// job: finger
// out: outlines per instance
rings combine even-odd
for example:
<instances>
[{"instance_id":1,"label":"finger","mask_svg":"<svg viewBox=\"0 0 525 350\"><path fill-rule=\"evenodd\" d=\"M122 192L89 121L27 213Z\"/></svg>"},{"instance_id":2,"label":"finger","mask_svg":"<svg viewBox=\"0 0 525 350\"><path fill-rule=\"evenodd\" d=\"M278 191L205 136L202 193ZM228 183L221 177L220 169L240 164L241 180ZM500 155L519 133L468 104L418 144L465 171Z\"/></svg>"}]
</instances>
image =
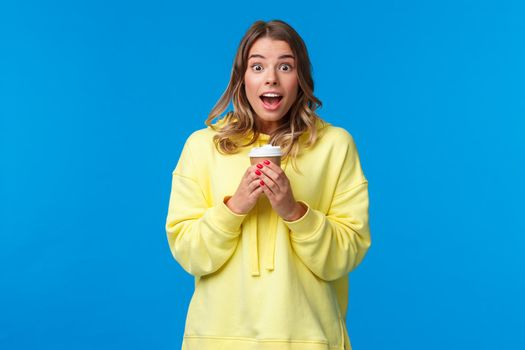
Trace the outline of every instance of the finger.
<instances>
[{"instance_id":1,"label":"finger","mask_svg":"<svg viewBox=\"0 0 525 350\"><path fill-rule=\"evenodd\" d=\"M247 177L249 174L253 173L253 167L251 166L247 168L243 176L243 177Z\"/></svg>"},{"instance_id":2,"label":"finger","mask_svg":"<svg viewBox=\"0 0 525 350\"><path fill-rule=\"evenodd\" d=\"M248 190L249 194L251 194L255 191L260 187L261 187L260 182L261 180L257 177L254 178L254 179L249 182L248 186Z\"/></svg>"},{"instance_id":3,"label":"finger","mask_svg":"<svg viewBox=\"0 0 525 350\"><path fill-rule=\"evenodd\" d=\"M282 169L275 164L269 161L264 161L269 163L270 164L263 163L264 165L262 169L261 170L264 174L271 178L279 187L284 187L282 186L286 184L285 183L286 176Z\"/></svg>"},{"instance_id":4,"label":"finger","mask_svg":"<svg viewBox=\"0 0 525 350\"><path fill-rule=\"evenodd\" d=\"M262 171L260 170L262 170L262 166L261 165L261 169L257 168L255 168L255 172L254 173L257 178L259 178L264 175Z\"/></svg>"},{"instance_id":5,"label":"finger","mask_svg":"<svg viewBox=\"0 0 525 350\"><path fill-rule=\"evenodd\" d=\"M264 186L262 186L258 185L258 186L254 191L250 193L250 196L254 197L252 196L259 197L264 191Z\"/></svg>"},{"instance_id":6,"label":"finger","mask_svg":"<svg viewBox=\"0 0 525 350\"><path fill-rule=\"evenodd\" d=\"M275 194L279 192L280 190L280 188L276 182L265 174L261 172L261 175L257 177L259 177L259 179L263 181L266 187L267 187Z\"/></svg>"},{"instance_id":7,"label":"finger","mask_svg":"<svg viewBox=\"0 0 525 350\"><path fill-rule=\"evenodd\" d=\"M264 160L262 163L262 164L265 168L269 168L274 171L274 172L279 174L282 173L283 173L283 171L281 167L275 163L274 163L269 160Z\"/></svg>"},{"instance_id":8,"label":"finger","mask_svg":"<svg viewBox=\"0 0 525 350\"><path fill-rule=\"evenodd\" d=\"M258 169L262 166L265 166L261 163L257 163L255 164L250 166L248 169L253 172L254 171Z\"/></svg>"},{"instance_id":9,"label":"finger","mask_svg":"<svg viewBox=\"0 0 525 350\"><path fill-rule=\"evenodd\" d=\"M272 191L268 186L264 185L260 187L266 195L270 201L273 201L275 197L275 193L273 192Z\"/></svg>"},{"instance_id":10,"label":"finger","mask_svg":"<svg viewBox=\"0 0 525 350\"><path fill-rule=\"evenodd\" d=\"M271 183L271 180L268 179L269 183L263 179L261 179L260 182L260 186L264 188L263 189L265 193L269 192L273 198L277 192L278 188L274 183Z\"/></svg>"},{"instance_id":11,"label":"finger","mask_svg":"<svg viewBox=\"0 0 525 350\"><path fill-rule=\"evenodd\" d=\"M256 172L260 173L260 171L258 168L254 167L250 167L245 174L244 179L245 182L249 184L250 183L258 178L258 174Z\"/></svg>"},{"instance_id":12,"label":"finger","mask_svg":"<svg viewBox=\"0 0 525 350\"><path fill-rule=\"evenodd\" d=\"M249 166L246 170L244 174L245 177L249 175L254 173L257 169L260 169L256 166L258 165L256 163L255 165ZM263 166L263 164L260 165Z\"/></svg>"}]
</instances>

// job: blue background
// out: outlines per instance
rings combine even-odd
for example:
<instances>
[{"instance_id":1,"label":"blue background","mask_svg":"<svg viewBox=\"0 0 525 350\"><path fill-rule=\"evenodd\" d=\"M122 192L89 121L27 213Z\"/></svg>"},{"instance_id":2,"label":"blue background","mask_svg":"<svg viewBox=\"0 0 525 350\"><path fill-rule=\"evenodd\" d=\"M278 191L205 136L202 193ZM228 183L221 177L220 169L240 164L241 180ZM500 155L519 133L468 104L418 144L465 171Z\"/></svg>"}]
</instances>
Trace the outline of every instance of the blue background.
<instances>
[{"instance_id":1,"label":"blue background","mask_svg":"<svg viewBox=\"0 0 525 350\"><path fill-rule=\"evenodd\" d=\"M314 65L315 93L325 104L319 112L327 121L350 130L356 141L366 176L370 182L372 246L362 265L352 274L348 326L354 349L525 349L525 280L523 203L525 170L524 151L525 7L521 1L400 1L280 2L176 3L172 1L45 1L2 1L0 8L0 232L0 349L179 349L187 308L193 288L193 278L182 270L170 255L164 229L171 179L184 140L192 131L204 127L206 116L227 85L234 53L241 37L254 20L280 18L290 23L305 39Z\"/></svg>"}]
</instances>

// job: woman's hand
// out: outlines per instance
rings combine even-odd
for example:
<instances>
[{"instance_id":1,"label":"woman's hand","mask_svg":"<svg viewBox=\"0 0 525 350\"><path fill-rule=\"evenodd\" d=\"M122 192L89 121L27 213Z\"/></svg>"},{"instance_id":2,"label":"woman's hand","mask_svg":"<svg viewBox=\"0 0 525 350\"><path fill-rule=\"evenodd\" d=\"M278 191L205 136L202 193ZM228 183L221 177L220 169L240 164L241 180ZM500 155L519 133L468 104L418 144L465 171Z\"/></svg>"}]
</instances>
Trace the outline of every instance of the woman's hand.
<instances>
[{"instance_id":1,"label":"woman's hand","mask_svg":"<svg viewBox=\"0 0 525 350\"><path fill-rule=\"evenodd\" d=\"M258 168L255 164L247 169L234 195L228 199L225 203L234 213L242 215L248 213L255 205L259 196L263 193L263 189L260 183L261 181L256 173Z\"/></svg>"},{"instance_id":2,"label":"woman's hand","mask_svg":"<svg viewBox=\"0 0 525 350\"><path fill-rule=\"evenodd\" d=\"M266 160L256 165L259 171L256 175L260 176L261 182L261 187L269 200L273 208L281 218L287 221L294 221L299 219L306 213L307 209L304 205L297 202L294 198L289 180L283 170L277 165L267 160Z\"/></svg>"}]
</instances>

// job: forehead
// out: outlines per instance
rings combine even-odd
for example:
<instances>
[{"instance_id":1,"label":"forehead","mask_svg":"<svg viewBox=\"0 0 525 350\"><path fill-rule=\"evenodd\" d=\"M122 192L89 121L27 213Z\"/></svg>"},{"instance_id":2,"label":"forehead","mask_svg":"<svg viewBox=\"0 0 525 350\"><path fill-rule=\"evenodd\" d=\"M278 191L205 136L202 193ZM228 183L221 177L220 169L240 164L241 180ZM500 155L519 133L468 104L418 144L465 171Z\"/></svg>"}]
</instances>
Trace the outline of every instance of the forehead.
<instances>
[{"instance_id":1,"label":"forehead","mask_svg":"<svg viewBox=\"0 0 525 350\"><path fill-rule=\"evenodd\" d=\"M276 58L283 55L294 55L289 45L286 41L279 40L275 40L270 38L265 37L257 40L255 42L250 49L248 56L249 57L252 55L260 55L266 58Z\"/></svg>"}]
</instances>

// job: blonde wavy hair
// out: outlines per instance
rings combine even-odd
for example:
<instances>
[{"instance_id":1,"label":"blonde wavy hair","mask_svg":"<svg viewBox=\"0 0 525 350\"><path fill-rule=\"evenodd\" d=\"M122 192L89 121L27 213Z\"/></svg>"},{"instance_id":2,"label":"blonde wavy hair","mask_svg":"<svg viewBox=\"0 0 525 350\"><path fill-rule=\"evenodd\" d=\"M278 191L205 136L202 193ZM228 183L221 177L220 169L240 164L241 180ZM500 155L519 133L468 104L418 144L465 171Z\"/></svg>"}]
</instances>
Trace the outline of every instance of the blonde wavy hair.
<instances>
[{"instance_id":1,"label":"blonde wavy hair","mask_svg":"<svg viewBox=\"0 0 525 350\"><path fill-rule=\"evenodd\" d=\"M218 151L223 154L232 154L237 152L240 147L245 147L254 143L260 135L255 122L256 115L247 98L244 85L244 76L246 72L249 52L253 44L260 38L268 38L287 42L296 58L296 62L298 82L298 92L296 100L282 119L282 123L270 136L269 143L280 146L283 152L283 159L290 157L295 168L295 159L299 154L301 145L298 141L301 135L308 133L308 139L304 144L305 148L314 145L317 139L317 122L322 120L314 111L322 106L322 102L313 95L314 85L312 74L312 68L305 43L296 31L288 24L280 20L265 21L256 21L247 31L239 44L232 69L229 83L226 89L209 114L205 124L217 132L213 140ZM223 117L224 124L220 127L211 123L214 119L220 117L229 105L232 101L234 110L229 112ZM252 136L246 142L246 136Z\"/></svg>"}]
</instances>

